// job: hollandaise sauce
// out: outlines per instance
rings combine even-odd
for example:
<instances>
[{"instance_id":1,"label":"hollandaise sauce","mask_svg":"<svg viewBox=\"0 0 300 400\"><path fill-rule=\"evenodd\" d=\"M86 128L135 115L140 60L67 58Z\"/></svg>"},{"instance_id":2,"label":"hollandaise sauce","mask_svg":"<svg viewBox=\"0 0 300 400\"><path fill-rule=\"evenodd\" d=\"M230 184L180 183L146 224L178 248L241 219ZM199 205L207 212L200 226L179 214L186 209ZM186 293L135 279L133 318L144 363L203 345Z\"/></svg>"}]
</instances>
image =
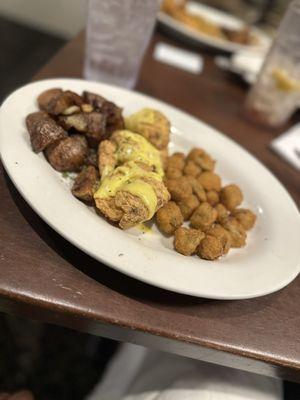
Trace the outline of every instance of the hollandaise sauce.
<instances>
[{"instance_id":1,"label":"hollandaise sauce","mask_svg":"<svg viewBox=\"0 0 300 400\"><path fill-rule=\"evenodd\" d=\"M94 195L95 199L99 198L104 199L115 196L118 191L122 190L130 193L140 198L148 210L148 219L152 218L156 210L157 204L157 197L155 191L150 183L143 181L146 177L161 181L162 179L158 173L146 171L132 161L130 161L121 166L117 167L110 175L106 176L102 180L99 188Z\"/></svg>"},{"instance_id":2,"label":"hollandaise sauce","mask_svg":"<svg viewBox=\"0 0 300 400\"><path fill-rule=\"evenodd\" d=\"M123 130L118 132L117 154L117 162L119 165L131 161L140 162L152 167L154 167L156 173L162 177L164 174L159 151L142 136L138 134L131 132L127 130Z\"/></svg>"}]
</instances>

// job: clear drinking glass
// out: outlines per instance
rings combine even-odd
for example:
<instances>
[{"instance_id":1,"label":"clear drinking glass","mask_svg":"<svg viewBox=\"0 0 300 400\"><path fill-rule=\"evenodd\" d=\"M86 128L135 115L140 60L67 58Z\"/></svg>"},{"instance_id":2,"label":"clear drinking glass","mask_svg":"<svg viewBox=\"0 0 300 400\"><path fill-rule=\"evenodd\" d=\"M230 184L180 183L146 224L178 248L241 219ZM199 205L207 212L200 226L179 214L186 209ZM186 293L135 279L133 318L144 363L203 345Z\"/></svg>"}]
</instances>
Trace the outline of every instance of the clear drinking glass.
<instances>
[{"instance_id":1,"label":"clear drinking glass","mask_svg":"<svg viewBox=\"0 0 300 400\"><path fill-rule=\"evenodd\" d=\"M86 49L84 71L84 78L99 81L126 87L131 88L135 85L143 55L148 44L154 27L157 13L159 6L159 0L89 0L88 7L88 13L86 35Z\"/></svg>"},{"instance_id":2,"label":"clear drinking glass","mask_svg":"<svg viewBox=\"0 0 300 400\"><path fill-rule=\"evenodd\" d=\"M256 121L270 127L276 127L285 123L290 117L299 105L300 99L300 1L298 0L291 3L280 25L277 35L262 67L257 81L248 94L245 105L245 111L247 116Z\"/></svg>"}]
</instances>

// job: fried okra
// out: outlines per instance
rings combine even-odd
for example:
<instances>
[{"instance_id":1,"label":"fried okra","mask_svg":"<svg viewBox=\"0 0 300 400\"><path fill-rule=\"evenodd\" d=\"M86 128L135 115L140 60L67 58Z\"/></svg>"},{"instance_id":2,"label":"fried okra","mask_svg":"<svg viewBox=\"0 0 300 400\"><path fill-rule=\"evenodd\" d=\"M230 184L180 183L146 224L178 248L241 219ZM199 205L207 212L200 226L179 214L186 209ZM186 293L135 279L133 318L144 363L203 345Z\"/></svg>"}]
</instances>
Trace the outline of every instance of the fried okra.
<instances>
[{"instance_id":1,"label":"fried okra","mask_svg":"<svg viewBox=\"0 0 300 400\"><path fill-rule=\"evenodd\" d=\"M215 161L212 159L210 155L206 153L203 149L197 148L195 148L191 150L187 156L187 161L192 161L199 166L202 170L207 171L211 171L213 170L215 165Z\"/></svg>"},{"instance_id":2,"label":"fried okra","mask_svg":"<svg viewBox=\"0 0 300 400\"><path fill-rule=\"evenodd\" d=\"M171 197L172 200L177 201L183 201L189 197L192 193L192 188L188 181L185 177L181 177L181 178L174 179L170 179L166 180L166 184L167 188L170 193Z\"/></svg>"},{"instance_id":3,"label":"fried okra","mask_svg":"<svg viewBox=\"0 0 300 400\"><path fill-rule=\"evenodd\" d=\"M198 166L194 161L190 160L188 161L187 161L183 169L184 176L185 175L187 175L196 177L200 175L202 171L201 167Z\"/></svg>"},{"instance_id":4,"label":"fried okra","mask_svg":"<svg viewBox=\"0 0 300 400\"><path fill-rule=\"evenodd\" d=\"M232 213L233 216L238 220L245 230L250 230L254 225L256 221L256 216L252 211L248 209L238 208L239 209L235 209Z\"/></svg>"},{"instance_id":5,"label":"fried okra","mask_svg":"<svg viewBox=\"0 0 300 400\"><path fill-rule=\"evenodd\" d=\"M242 203L243 199L243 195L240 189L237 185L233 184L229 184L221 189L220 196L220 201L228 210L232 211Z\"/></svg>"},{"instance_id":6,"label":"fried okra","mask_svg":"<svg viewBox=\"0 0 300 400\"><path fill-rule=\"evenodd\" d=\"M203 230L204 232L208 230L215 221L217 217L217 212L209 203L205 202L198 206L197 208L193 213L190 220L191 226L198 229Z\"/></svg>"},{"instance_id":7,"label":"fried okra","mask_svg":"<svg viewBox=\"0 0 300 400\"><path fill-rule=\"evenodd\" d=\"M237 248L243 247L246 243L246 236L247 238L246 232L243 227L240 223L236 218L230 216L228 219L223 222L222 221L222 226L229 232L232 240L232 247Z\"/></svg>"},{"instance_id":8,"label":"fried okra","mask_svg":"<svg viewBox=\"0 0 300 400\"><path fill-rule=\"evenodd\" d=\"M176 251L184 255L189 256L195 253L202 239L204 238L205 234L199 230L180 227L175 232L174 243L174 247Z\"/></svg>"},{"instance_id":9,"label":"fried okra","mask_svg":"<svg viewBox=\"0 0 300 400\"><path fill-rule=\"evenodd\" d=\"M220 203L216 205L215 208L217 212L217 222L221 223L227 219L229 215L228 211L224 205Z\"/></svg>"},{"instance_id":10,"label":"fried okra","mask_svg":"<svg viewBox=\"0 0 300 400\"><path fill-rule=\"evenodd\" d=\"M165 171L165 175L167 179L176 179L182 177L182 175L183 175L181 170L177 168L175 168L171 166L167 166Z\"/></svg>"},{"instance_id":11,"label":"fried okra","mask_svg":"<svg viewBox=\"0 0 300 400\"><path fill-rule=\"evenodd\" d=\"M195 209L199 206L199 202L198 198L194 195L192 194L184 200L182 201L178 201L177 204L178 205L180 209L182 214L185 221L189 219Z\"/></svg>"},{"instance_id":12,"label":"fried okra","mask_svg":"<svg viewBox=\"0 0 300 400\"><path fill-rule=\"evenodd\" d=\"M192 188L192 192L196 195L200 202L206 202L207 200L206 192L205 191L203 187L198 180L194 177L190 176L186 176L186 179L189 183Z\"/></svg>"},{"instance_id":13,"label":"fried okra","mask_svg":"<svg viewBox=\"0 0 300 400\"><path fill-rule=\"evenodd\" d=\"M223 246L221 242L217 237L209 235L208 235L202 240L201 241L199 247L198 245L197 253L200 258L208 260L214 260L222 256L223 252Z\"/></svg>"},{"instance_id":14,"label":"fried okra","mask_svg":"<svg viewBox=\"0 0 300 400\"><path fill-rule=\"evenodd\" d=\"M210 190L214 190L218 192L221 190L221 180L219 176L213 172L209 171L205 171L198 177L198 181L199 181L205 190L210 191Z\"/></svg>"},{"instance_id":15,"label":"fried okra","mask_svg":"<svg viewBox=\"0 0 300 400\"><path fill-rule=\"evenodd\" d=\"M167 164L168 167L172 167L181 171L182 171L185 165L185 157L184 153L178 152L175 153L168 157Z\"/></svg>"},{"instance_id":16,"label":"fried okra","mask_svg":"<svg viewBox=\"0 0 300 400\"><path fill-rule=\"evenodd\" d=\"M223 254L227 254L231 246L232 242L231 236L229 232L219 224L217 223L216 222L207 232L207 234L215 237L221 241L223 248Z\"/></svg>"},{"instance_id":17,"label":"fried okra","mask_svg":"<svg viewBox=\"0 0 300 400\"><path fill-rule=\"evenodd\" d=\"M213 190L210 190L206 192L207 202L213 206L216 206L219 202L219 195L217 191Z\"/></svg>"},{"instance_id":18,"label":"fried okra","mask_svg":"<svg viewBox=\"0 0 300 400\"><path fill-rule=\"evenodd\" d=\"M158 210L156 214L156 221L159 228L162 232L169 235L174 233L176 229L182 225L183 221L183 217L181 212L180 209L175 202L171 201L169 201L169 202Z\"/></svg>"}]
</instances>

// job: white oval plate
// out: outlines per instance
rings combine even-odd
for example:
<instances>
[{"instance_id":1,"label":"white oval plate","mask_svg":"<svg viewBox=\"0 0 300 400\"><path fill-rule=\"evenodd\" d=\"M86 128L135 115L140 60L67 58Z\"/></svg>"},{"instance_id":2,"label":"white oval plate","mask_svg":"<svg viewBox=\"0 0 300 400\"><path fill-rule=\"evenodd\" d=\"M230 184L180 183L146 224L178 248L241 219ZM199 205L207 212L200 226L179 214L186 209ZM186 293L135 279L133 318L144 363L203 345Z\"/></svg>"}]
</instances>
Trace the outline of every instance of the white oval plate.
<instances>
[{"instance_id":1,"label":"white oval plate","mask_svg":"<svg viewBox=\"0 0 300 400\"><path fill-rule=\"evenodd\" d=\"M277 290L285 286L298 275L300 264L300 224L298 211L290 196L270 172L248 153L235 143L204 123L164 103L141 94L103 84L73 79L56 79L32 83L21 88L8 97L0 109L0 146L2 160L6 170L17 188L34 210L53 228L64 237L79 248L96 259L130 276L153 285L181 293L202 297L220 299L239 299L260 296ZM42 154L36 154L32 151L24 122L27 114L37 109L36 98L43 91L52 87L60 87L73 90L80 93L84 90L94 91L124 107L124 113L128 114L143 107L152 107L160 110L170 119L173 125L170 148L171 152L179 150L186 152L194 146L203 147L217 159L217 171L221 173L224 182L234 182L241 186L247 201L245 205L250 207L258 214L258 220L254 229L250 232L247 246L242 249L232 250L229 255L215 262L202 260L197 257L186 257L175 252L172 248L172 240L164 238L154 227L152 233L144 234L138 230L123 231L111 225L89 208L72 196L69 189L69 183L49 165Z\"/></svg>"},{"instance_id":2,"label":"white oval plate","mask_svg":"<svg viewBox=\"0 0 300 400\"><path fill-rule=\"evenodd\" d=\"M161 10L158 15L158 21L171 33L175 33L196 44L203 45L225 52L231 53L243 50L259 51L266 50L270 44L270 38L260 30L252 26L251 28L252 33L256 35L259 41L259 43L255 45L244 45L223 40L216 38L194 30L183 23L175 19ZM234 29L238 29L244 25L243 21L235 16L204 4L193 2L195 1L187 1L187 10L194 14L198 14L223 27Z\"/></svg>"}]
</instances>

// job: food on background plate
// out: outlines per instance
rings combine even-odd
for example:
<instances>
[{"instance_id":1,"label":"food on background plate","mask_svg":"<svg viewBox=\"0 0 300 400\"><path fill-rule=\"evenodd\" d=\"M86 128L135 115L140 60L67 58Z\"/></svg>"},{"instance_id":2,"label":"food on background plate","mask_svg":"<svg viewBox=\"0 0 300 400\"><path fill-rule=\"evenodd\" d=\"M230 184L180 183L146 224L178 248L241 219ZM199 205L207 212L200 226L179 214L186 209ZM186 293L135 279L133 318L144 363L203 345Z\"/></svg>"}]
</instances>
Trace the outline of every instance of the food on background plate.
<instances>
[{"instance_id":1,"label":"food on background plate","mask_svg":"<svg viewBox=\"0 0 300 400\"><path fill-rule=\"evenodd\" d=\"M26 124L33 150L38 153L43 151L46 158L55 170L65 173L76 173L71 191L74 196L90 206L94 206L101 215L122 229L127 229L147 221L154 219L161 233L169 237L174 235L174 250L186 256L198 255L201 259L214 260L227 254L231 248L239 248L246 244L247 232L255 225L256 215L250 210L239 207L243 200L243 193L236 184L223 185L220 176L214 171L216 162L206 151L200 148L193 148L187 155L179 152L169 155L168 148L171 122L160 111L147 108L140 110L124 119L120 107L97 94L84 91L81 96L71 91L54 88L41 93L37 100L40 110L26 116Z\"/></svg>"},{"instance_id":2,"label":"food on background plate","mask_svg":"<svg viewBox=\"0 0 300 400\"><path fill-rule=\"evenodd\" d=\"M204 16L190 12L187 8L187 0L164 0L162 4L161 10L176 20L190 28L201 33L219 40L245 45L250 45L257 44L258 38L254 35L252 33L249 27L245 25L238 29L233 29L219 25Z\"/></svg>"}]
</instances>

